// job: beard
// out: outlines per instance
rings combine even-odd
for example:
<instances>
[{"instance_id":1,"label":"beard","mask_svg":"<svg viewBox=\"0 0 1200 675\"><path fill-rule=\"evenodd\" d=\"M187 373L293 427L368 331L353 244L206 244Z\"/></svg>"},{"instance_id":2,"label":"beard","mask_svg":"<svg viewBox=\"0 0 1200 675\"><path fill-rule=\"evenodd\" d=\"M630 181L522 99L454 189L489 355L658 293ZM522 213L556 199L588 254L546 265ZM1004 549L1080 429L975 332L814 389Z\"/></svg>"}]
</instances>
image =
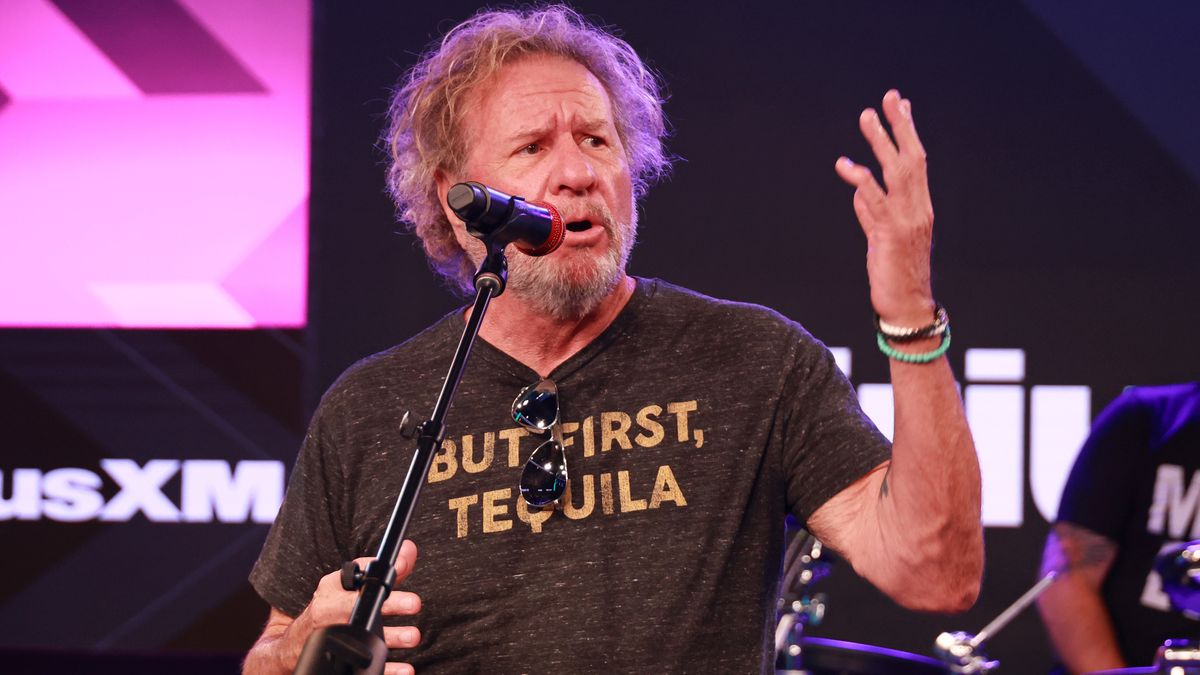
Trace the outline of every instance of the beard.
<instances>
[{"instance_id":1,"label":"beard","mask_svg":"<svg viewBox=\"0 0 1200 675\"><path fill-rule=\"evenodd\" d=\"M619 223L604 203L589 204L584 214L572 213L574 220L589 220L593 227L603 227L607 233L607 248L598 254L588 251L578 251L564 247L549 255L535 257L519 252L513 244L506 248L509 265L506 291L519 298L531 309L560 321L577 320L593 312L614 290L622 279L636 238L637 217L635 208L631 210L630 223ZM468 254L477 267L485 255L484 243L470 237L467 247Z\"/></svg>"}]
</instances>

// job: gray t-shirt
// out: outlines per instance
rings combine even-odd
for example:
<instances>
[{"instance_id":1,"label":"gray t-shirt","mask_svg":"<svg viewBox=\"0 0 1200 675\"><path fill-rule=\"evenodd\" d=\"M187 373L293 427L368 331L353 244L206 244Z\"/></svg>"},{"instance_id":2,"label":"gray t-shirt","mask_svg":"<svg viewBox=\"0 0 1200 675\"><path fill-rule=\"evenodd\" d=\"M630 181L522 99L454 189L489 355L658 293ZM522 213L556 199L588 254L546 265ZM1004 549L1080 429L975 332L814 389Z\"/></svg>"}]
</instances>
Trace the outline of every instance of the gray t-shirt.
<instances>
[{"instance_id":1,"label":"gray t-shirt","mask_svg":"<svg viewBox=\"0 0 1200 675\"><path fill-rule=\"evenodd\" d=\"M804 521L819 506L890 456L890 446L859 408L853 391L824 347L798 325L763 307L714 300L657 280L639 279L632 299L608 330L550 374L558 388L571 487L559 510L528 509L516 488L525 460L542 439L518 429L509 412L517 392L539 379L535 372L484 341L477 342L448 418L445 446L436 456L407 534L421 550L416 570L401 587L421 594L425 608L415 619L388 620L389 625L414 623L423 631L420 647L392 653L424 672L562 673L567 672L772 672L771 642L786 513ZM294 617L305 608L320 578L354 557L375 554L415 446L397 433L405 409L421 420L430 413L464 321L457 311L403 344L357 363L325 394L299 455L284 503L250 578L267 603Z\"/></svg>"}]
</instances>

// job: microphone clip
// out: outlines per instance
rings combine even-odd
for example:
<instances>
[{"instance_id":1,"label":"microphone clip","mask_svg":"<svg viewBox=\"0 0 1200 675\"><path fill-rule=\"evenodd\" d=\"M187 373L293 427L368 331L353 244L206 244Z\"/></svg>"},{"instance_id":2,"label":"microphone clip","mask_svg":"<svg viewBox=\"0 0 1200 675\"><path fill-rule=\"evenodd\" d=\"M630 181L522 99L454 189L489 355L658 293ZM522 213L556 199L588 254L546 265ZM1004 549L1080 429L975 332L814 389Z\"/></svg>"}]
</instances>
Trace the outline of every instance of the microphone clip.
<instances>
[{"instance_id":1,"label":"microphone clip","mask_svg":"<svg viewBox=\"0 0 1200 675\"><path fill-rule=\"evenodd\" d=\"M484 242L487 248L487 254L474 277L474 285L477 291L482 288L481 284L491 286L493 297L501 295L506 288L507 274L507 260L503 250L503 245L498 245L490 238L485 238Z\"/></svg>"}]
</instances>

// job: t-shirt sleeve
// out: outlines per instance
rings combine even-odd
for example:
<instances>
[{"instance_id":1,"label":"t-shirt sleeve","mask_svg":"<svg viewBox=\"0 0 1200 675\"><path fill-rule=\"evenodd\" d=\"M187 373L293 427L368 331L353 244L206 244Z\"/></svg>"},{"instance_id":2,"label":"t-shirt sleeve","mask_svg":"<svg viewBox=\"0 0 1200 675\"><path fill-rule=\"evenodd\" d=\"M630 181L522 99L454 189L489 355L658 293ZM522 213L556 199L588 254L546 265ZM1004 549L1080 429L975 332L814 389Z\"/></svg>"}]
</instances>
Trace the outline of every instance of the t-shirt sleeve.
<instances>
[{"instance_id":1,"label":"t-shirt sleeve","mask_svg":"<svg viewBox=\"0 0 1200 675\"><path fill-rule=\"evenodd\" d=\"M335 522L339 503L335 495L342 494L342 478L326 420L329 412L324 403L314 416L295 464L284 500L249 579L258 594L273 607L292 617L298 616L308 604L321 577L339 568L347 559L336 536Z\"/></svg>"},{"instance_id":2,"label":"t-shirt sleeve","mask_svg":"<svg viewBox=\"0 0 1200 675\"><path fill-rule=\"evenodd\" d=\"M1060 502L1058 520L1077 524L1113 540L1120 539L1131 506L1133 483L1130 479L1131 471L1145 456L1149 431L1147 410L1137 397L1136 390L1128 390L1111 403L1097 418L1090 434L1079 453L1072 468Z\"/></svg>"},{"instance_id":3,"label":"t-shirt sleeve","mask_svg":"<svg viewBox=\"0 0 1200 675\"><path fill-rule=\"evenodd\" d=\"M783 427L783 459L787 482L787 501L789 509L803 524L825 502L891 457L891 445L862 410L852 386L836 365L832 355L824 345L809 336L800 345L797 361L785 380L781 408Z\"/></svg>"}]
</instances>

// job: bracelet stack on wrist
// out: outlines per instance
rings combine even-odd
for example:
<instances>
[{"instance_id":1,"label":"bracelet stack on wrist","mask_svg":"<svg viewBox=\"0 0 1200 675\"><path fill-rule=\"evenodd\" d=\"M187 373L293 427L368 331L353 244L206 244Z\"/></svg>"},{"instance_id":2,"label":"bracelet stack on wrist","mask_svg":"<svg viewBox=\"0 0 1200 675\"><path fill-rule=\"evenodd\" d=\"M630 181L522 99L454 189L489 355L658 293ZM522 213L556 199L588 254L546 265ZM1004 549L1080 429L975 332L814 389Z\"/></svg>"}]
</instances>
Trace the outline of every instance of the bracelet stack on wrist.
<instances>
[{"instance_id":1,"label":"bracelet stack on wrist","mask_svg":"<svg viewBox=\"0 0 1200 675\"><path fill-rule=\"evenodd\" d=\"M883 321L879 315L875 314L875 324L877 332L877 344L881 352L889 358L901 362L918 364L931 362L942 356L949 349L951 338L947 313L943 305L936 304L934 322L919 328L912 328L896 326ZM906 343L937 336L942 338L941 344L931 351L919 353L906 353L893 348L889 342Z\"/></svg>"}]
</instances>

